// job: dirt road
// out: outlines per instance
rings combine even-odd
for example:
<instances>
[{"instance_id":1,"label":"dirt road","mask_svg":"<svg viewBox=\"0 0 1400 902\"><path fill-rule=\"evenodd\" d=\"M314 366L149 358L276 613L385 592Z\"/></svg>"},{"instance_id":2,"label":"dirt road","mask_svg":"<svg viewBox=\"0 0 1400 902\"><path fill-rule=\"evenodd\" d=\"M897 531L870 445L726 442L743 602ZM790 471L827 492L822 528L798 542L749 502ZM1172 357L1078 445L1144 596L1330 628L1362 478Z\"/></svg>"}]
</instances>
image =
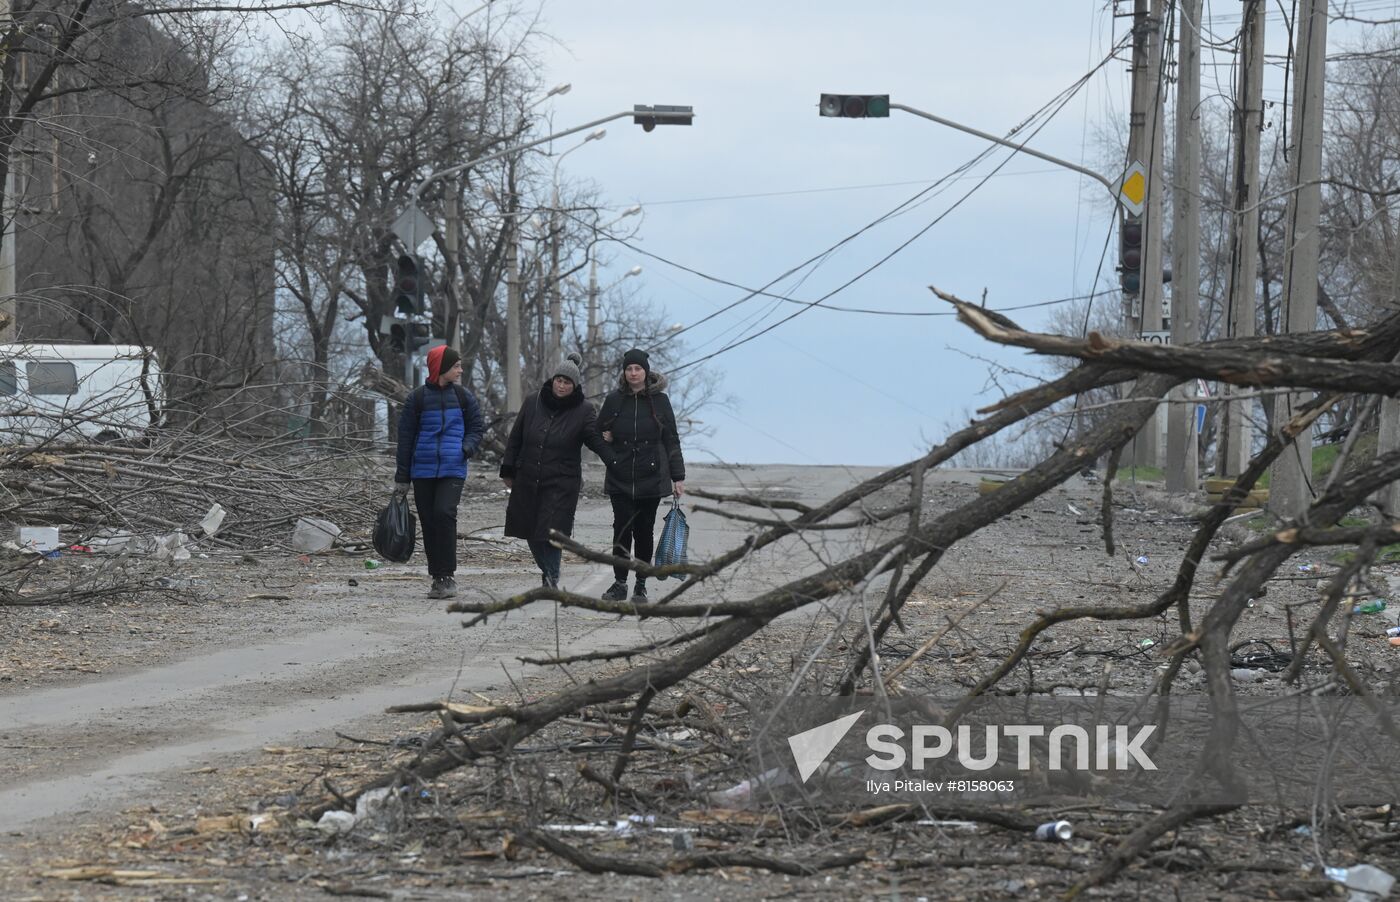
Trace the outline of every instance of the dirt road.
<instances>
[{"instance_id":1,"label":"dirt road","mask_svg":"<svg viewBox=\"0 0 1400 902\"><path fill-rule=\"evenodd\" d=\"M307 562L284 552L243 560L195 559L179 575L199 582L186 597L123 609L8 611L16 638L27 628L45 644L16 652L34 666L12 665L0 690L0 833L61 831L76 820L185 792L182 777L195 769L230 767L243 755L269 746L333 744L337 732L352 735L383 729L388 705L453 697L472 691L499 696L527 690L534 671L516 658L563 649L569 653L639 644L641 634L686 628L684 623L618 623L616 618L572 610L557 617L548 607L536 606L465 633L440 602L425 599L426 572L420 555L413 563L366 572L359 556L320 556ZM510 594L536 582L538 575L521 543L496 543L505 500L496 481L480 481L463 501L461 531L479 541L463 541L462 597ZM822 500L873 471L802 467L725 468L695 467L690 482L717 491L758 492L810 502ZM739 568L733 591L747 591L782 582L844 550L853 537L823 537L821 544L777 548ZM692 554L698 558L735 546L746 532L731 521L710 514L692 513ZM575 537L599 549L608 542L610 514L606 499L592 491L581 506ZM566 562L564 585L585 594L600 594L613 577L607 567ZM46 655L59 661L76 656L85 666L41 666ZM942 478L972 480L968 474L946 474Z\"/></svg>"}]
</instances>

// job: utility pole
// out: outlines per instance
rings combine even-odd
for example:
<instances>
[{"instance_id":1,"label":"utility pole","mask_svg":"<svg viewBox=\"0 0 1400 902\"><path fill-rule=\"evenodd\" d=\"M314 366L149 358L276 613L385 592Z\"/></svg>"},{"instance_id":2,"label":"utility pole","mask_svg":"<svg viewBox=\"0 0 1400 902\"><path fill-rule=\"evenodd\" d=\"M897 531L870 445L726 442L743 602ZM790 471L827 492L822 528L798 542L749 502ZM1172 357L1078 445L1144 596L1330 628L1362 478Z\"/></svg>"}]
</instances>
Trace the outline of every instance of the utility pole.
<instances>
[{"instance_id":1,"label":"utility pole","mask_svg":"<svg viewBox=\"0 0 1400 902\"><path fill-rule=\"evenodd\" d=\"M1233 214L1230 220L1230 266L1227 278L1227 335L1233 338L1254 336L1255 331L1260 181L1260 149L1264 118L1262 87L1264 71L1265 27L1267 0L1245 0L1241 42L1241 75L1233 123L1236 154L1233 163ZM1254 428L1252 423L1253 399L1229 400L1231 394L1248 393L1251 389L1222 383L1222 396L1228 401L1223 407L1223 420L1219 429L1216 470L1220 477L1237 477L1245 468L1252 453Z\"/></svg>"},{"instance_id":2,"label":"utility pole","mask_svg":"<svg viewBox=\"0 0 1400 902\"><path fill-rule=\"evenodd\" d=\"M544 351L542 366L545 370L541 379L550 377L548 370L554 366L560 358L563 331L561 285L560 280L560 225L558 211L558 193L555 192L555 204L550 216L551 223L550 236L549 314L550 318L548 344Z\"/></svg>"},{"instance_id":3,"label":"utility pole","mask_svg":"<svg viewBox=\"0 0 1400 902\"><path fill-rule=\"evenodd\" d=\"M1174 190L1173 271L1171 310L1171 339L1176 346L1199 341L1200 203L1201 147L1200 114L1200 35L1202 0L1180 0L1177 11L1179 26L1175 142L1176 185ZM1194 492L1198 484L1198 443L1195 412L1193 381L1174 388L1171 395L1178 403L1167 406L1167 451L1166 488L1167 492Z\"/></svg>"},{"instance_id":4,"label":"utility pole","mask_svg":"<svg viewBox=\"0 0 1400 902\"><path fill-rule=\"evenodd\" d=\"M1284 269L1283 299L1287 333L1315 332L1320 244L1321 168L1325 55L1328 7L1327 0L1300 0L1295 25L1297 37L1294 65L1294 106L1292 114L1294 145L1290 148L1289 169L1291 191L1287 206L1287 239ZM1311 502L1312 430L1307 430L1279 457L1273 468L1269 508L1282 517L1293 517L1303 512ZM1292 392L1279 395L1274 400L1273 428L1278 431L1307 399L1308 393Z\"/></svg>"},{"instance_id":5,"label":"utility pole","mask_svg":"<svg viewBox=\"0 0 1400 902\"><path fill-rule=\"evenodd\" d=\"M1142 270L1138 311L1128 311L1129 332L1160 331L1163 323L1162 250L1163 219L1161 178L1164 142L1162 91L1163 22L1166 0L1152 0L1149 14L1149 0L1134 0L1134 39L1132 73L1132 104L1130 118L1128 154L1131 160L1143 162L1147 175L1146 205L1142 218ZM1160 415L1155 413L1144 425L1134 440L1134 463L1139 466L1160 467Z\"/></svg>"},{"instance_id":6,"label":"utility pole","mask_svg":"<svg viewBox=\"0 0 1400 902\"><path fill-rule=\"evenodd\" d=\"M519 224L510 218L508 227L506 343L505 378L506 385L507 413L512 415L519 412L523 401L520 364L521 332L521 306L519 260Z\"/></svg>"},{"instance_id":7,"label":"utility pole","mask_svg":"<svg viewBox=\"0 0 1400 902\"><path fill-rule=\"evenodd\" d=\"M3 218L3 230L0 234L0 343L9 343L15 341L17 334L16 223L19 206L15 197L15 187L13 155L7 158L3 202L0 206L0 214ZM0 21L12 26L12 0L0 0ZM0 54L0 72L6 61L4 54Z\"/></svg>"},{"instance_id":8,"label":"utility pole","mask_svg":"<svg viewBox=\"0 0 1400 902\"><path fill-rule=\"evenodd\" d=\"M460 297L456 290L456 277L460 248L460 212L458 194L458 183L454 180L448 180L445 185L445 236L447 296L451 298L451 302L443 317L444 337L448 345L460 350L463 346L460 333L461 311Z\"/></svg>"},{"instance_id":9,"label":"utility pole","mask_svg":"<svg viewBox=\"0 0 1400 902\"><path fill-rule=\"evenodd\" d=\"M598 386L597 373L601 373L602 369L596 359L599 341L597 260L594 249L590 249L590 265L587 298L587 314L586 357L585 366L596 375L586 381L585 393L589 397L593 397Z\"/></svg>"}]
</instances>

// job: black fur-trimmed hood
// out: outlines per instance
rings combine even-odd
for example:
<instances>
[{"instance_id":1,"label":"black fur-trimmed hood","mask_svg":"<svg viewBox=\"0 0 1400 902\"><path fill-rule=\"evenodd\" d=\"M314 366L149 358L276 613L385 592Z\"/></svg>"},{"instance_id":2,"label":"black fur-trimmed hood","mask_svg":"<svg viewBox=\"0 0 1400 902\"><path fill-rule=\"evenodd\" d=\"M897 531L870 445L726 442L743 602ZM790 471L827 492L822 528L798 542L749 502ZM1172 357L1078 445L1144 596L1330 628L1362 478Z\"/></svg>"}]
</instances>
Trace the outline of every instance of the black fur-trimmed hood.
<instances>
[{"instance_id":1,"label":"black fur-trimmed hood","mask_svg":"<svg viewBox=\"0 0 1400 902\"><path fill-rule=\"evenodd\" d=\"M648 373L645 386L641 394L648 395L660 394L665 391L668 386L668 380L664 373L653 370ZM618 389L625 393L632 392L626 381L625 375L620 374L618 378Z\"/></svg>"}]
</instances>

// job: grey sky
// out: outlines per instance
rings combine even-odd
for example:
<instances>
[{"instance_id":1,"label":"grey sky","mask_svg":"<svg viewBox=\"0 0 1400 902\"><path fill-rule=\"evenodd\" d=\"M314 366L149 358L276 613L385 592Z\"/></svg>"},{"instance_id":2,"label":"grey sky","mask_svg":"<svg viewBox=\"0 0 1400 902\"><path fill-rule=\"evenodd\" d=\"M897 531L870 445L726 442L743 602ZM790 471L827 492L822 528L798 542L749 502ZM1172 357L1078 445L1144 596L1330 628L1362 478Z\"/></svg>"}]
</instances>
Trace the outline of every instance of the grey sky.
<instances>
[{"instance_id":1,"label":"grey sky","mask_svg":"<svg viewBox=\"0 0 1400 902\"><path fill-rule=\"evenodd\" d=\"M572 81L574 90L554 103L554 123L562 129L640 103L691 103L697 112L694 128L659 128L648 135L625 121L611 124L608 137L571 155L565 165L573 176L594 179L606 200L620 208L639 201L647 208L638 248L729 281L757 287L870 223L985 149L985 142L896 111L889 120L829 120L816 115L819 92L888 92L894 100L999 134L1041 107L1099 63L1128 25L1101 2L907 2L854 5L827 1L670 4L632 0L547 0L542 25L560 44L548 50L545 83ZM880 464L906 459L946 431L945 424L1000 395L988 381L988 359L1039 372L1044 363L976 341L950 317L888 317L814 310L715 359L739 408L707 415L718 434L704 444L706 453L727 461ZM1084 294L1116 284L1113 248L1098 271L1113 213L1097 183L1031 158L1018 157L893 259L830 299L830 304L911 312L942 311L928 284L1001 308ZM969 174L852 241L821 263L773 286L803 300L817 299L859 273L935 220L1006 158L999 150ZM1126 119L1127 67L1111 62L1032 139L1033 147L1092 166L1104 166L1098 134ZM744 295L615 245L612 275L641 263L643 290L666 307L670 320L691 324ZM709 353L797 308L757 297L686 334L697 354ZM1227 39L1238 24L1239 4L1210 3L1206 28ZM1229 70L1224 65L1206 69L1204 93L1229 93ZM1048 307L1009 314L1028 327L1043 326ZM1366 11L1390 13L1398 4L1360 1ZM1283 32L1274 27L1270 52L1284 53ZM1282 99L1278 75L1267 95ZM1349 38L1339 27L1332 43Z\"/></svg>"}]
</instances>

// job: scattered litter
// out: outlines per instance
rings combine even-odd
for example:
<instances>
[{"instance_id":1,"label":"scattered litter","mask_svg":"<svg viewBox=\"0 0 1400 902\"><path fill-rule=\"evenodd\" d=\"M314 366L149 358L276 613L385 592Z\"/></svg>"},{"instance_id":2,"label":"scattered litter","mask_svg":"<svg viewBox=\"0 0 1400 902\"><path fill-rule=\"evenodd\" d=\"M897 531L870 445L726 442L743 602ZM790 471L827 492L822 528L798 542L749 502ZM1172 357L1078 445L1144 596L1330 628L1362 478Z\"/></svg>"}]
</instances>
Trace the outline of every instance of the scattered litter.
<instances>
[{"instance_id":1,"label":"scattered litter","mask_svg":"<svg viewBox=\"0 0 1400 902\"><path fill-rule=\"evenodd\" d=\"M1151 638L1145 638L1139 641L1138 646L1143 649L1149 649L1156 645L1156 641Z\"/></svg>"},{"instance_id":2,"label":"scattered litter","mask_svg":"<svg viewBox=\"0 0 1400 902\"><path fill-rule=\"evenodd\" d=\"M1370 614L1382 612L1386 609L1386 601L1383 599L1371 599L1353 607L1353 614Z\"/></svg>"},{"instance_id":3,"label":"scattered litter","mask_svg":"<svg viewBox=\"0 0 1400 902\"><path fill-rule=\"evenodd\" d=\"M364 793L357 798L355 816L356 823L369 822L374 829L379 830L387 829L400 821L403 814L402 796L395 794L391 788L381 787Z\"/></svg>"},{"instance_id":4,"label":"scattered litter","mask_svg":"<svg viewBox=\"0 0 1400 902\"><path fill-rule=\"evenodd\" d=\"M330 548L341 532L340 528L328 521L316 518L300 517L296 522L292 537L292 546L295 551L306 554L319 552Z\"/></svg>"},{"instance_id":5,"label":"scattered litter","mask_svg":"<svg viewBox=\"0 0 1400 902\"><path fill-rule=\"evenodd\" d=\"M364 559L364 570L373 570L380 569L385 565L381 562L373 559Z\"/></svg>"},{"instance_id":6,"label":"scattered litter","mask_svg":"<svg viewBox=\"0 0 1400 902\"><path fill-rule=\"evenodd\" d=\"M1066 505L1068 512L1075 516L1082 516L1083 512L1071 503L1067 503Z\"/></svg>"},{"instance_id":7,"label":"scattered litter","mask_svg":"<svg viewBox=\"0 0 1400 902\"><path fill-rule=\"evenodd\" d=\"M154 558L158 560L165 560L180 561L189 560L191 556L187 546L189 541L183 532L177 531L166 535L157 537L155 541Z\"/></svg>"},{"instance_id":8,"label":"scattered litter","mask_svg":"<svg viewBox=\"0 0 1400 902\"><path fill-rule=\"evenodd\" d=\"M1298 572L1312 572L1316 569L1315 565L1311 564L1301 564L1297 566Z\"/></svg>"},{"instance_id":9,"label":"scattered litter","mask_svg":"<svg viewBox=\"0 0 1400 902\"><path fill-rule=\"evenodd\" d=\"M1312 830L1310 826L1305 824L1306 825L1300 825L1293 830L1292 832L1296 835L1307 837L1312 835Z\"/></svg>"},{"instance_id":10,"label":"scattered litter","mask_svg":"<svg viewBox=\"0 0 1400 902\"><path fill-rule=\"evenodd\" d=\"M55 551L61 546L58 527L18 527L16 537L17 544L27 550L43 553Z\"/></svg>"},{"instance_id":11,"label":"scattered litter","mask_svg":"<svg viewBox=\"0 0 1400 902\"><path fill-rule=\"evenodd\" d=\"M1141 555L1136 558L1136 562L1140 565L1145 565L1149 563L1149 557L1146 555Z\"/></svg>"},{"instance_id":12,"label":"scattered litter","mask_svg":"<svg viewBox=\"0 0 1400 902\"><path fill-rule=\"evenodd\" d=\"M688 831L681 831L672 835L672 844L673 850L681 852L692 852L695 848L695 844L694 835Z\"/></svg>"},{"instance_id":13,"label":"scattered litter","mask_svg":"<svg viewBox=\"0 0 1400 902\"><path fill-rule=\"evenodd\" d=\"M922 819L914 822L914 826L935 826L946 829L977 829L978 823L971 821L959 820Z\"/></svg>"},{"instance_id":14,"label":"scattered litter","mask_svg":"<svg viewBox=\"0 0 1400 902\"><path fill-rule=\"evenodd\" d=\"M1244 668L1235 668L1230 671L1232 679L1241 682L1256 682L1262 680L1264 676L1264 672L1259 670Z\"/></svg>"},{"instance_id":15,"label":"scattered litter","mask_svg":"<svg viewBox=\"0 0 1400 902\"><path fill-rule=\"evenodd\" d=\"M1327 878L1342 884L1352 891L1349 896L1349 902L1373 902L1387 897L1395 881L1394 877L1385 871L1368 864L1361 864L1348 868L1324 867L1324 874Z\"/></svg>"},{"instance_id":16,"label":"scattered litter","mask_svg":"<svg viewBox=\"0 0 1400 902\"><path fill-rule=\"evenodd\" d=\"M215 535L220 528L226 516L226 512L219 503L215 502L201 520L199 526L206 537Z\"/></svg>"},{"instance_id":17,"label":"scattered litter","mask_svg":"<svg viewBox=\"0 0 1400 902\"><path fill-rule=\"evenodd\" d=\"M356 824L356 817L354 813L341 810L332 810L324 813L316 825L317 829L326 834L332 836L349 833L353 830Z\"/></svg>"},{"instance_id":18,"label":"scattered litter","mask_svg":"<svg viewBox=\"0 0 1400 902\"><path fill-rule=\"evenodd\" d=\"M1387 629L1386 634L1389 637L1400 637L1400 626L1395 626Z\"/></svg>"},{"instance_id":19,"label":"scattered litter","mask_svg":"<svg viewBox=\"0 0 1400 902\"><path fill-rule=\"evenodd\" d=\"M749 803L753 798L754 788L759 787L773 788L792 784L792 775L780 768L773 768L751 780L745 780L725 790L713 791L707 794L707 799L713 804L724 806L731 805L741 805Z\"/></svg>"},{"instance_id":20,"label":"scattered litter","mask_svg":"<svg viewBox=\"0 0 1400 902\"><path fill-rule=\"evenodd\" d=\"M359 587L359 581L352 577L348 579L348 587Z\"/></svg>"},{"instance_id":21,"label":"scattered litter","mask_svg":"<svg viewBox=\"0 0 1400 902\"><path fill-rule=\"evenodd\" d=\"M1039 841L1050 842L1068 842L1073 836L1073 829L1071 823L1065 820L1059 820L1041 824L1034 833L1034 838Z\"/></svg>"}]
</instances>

